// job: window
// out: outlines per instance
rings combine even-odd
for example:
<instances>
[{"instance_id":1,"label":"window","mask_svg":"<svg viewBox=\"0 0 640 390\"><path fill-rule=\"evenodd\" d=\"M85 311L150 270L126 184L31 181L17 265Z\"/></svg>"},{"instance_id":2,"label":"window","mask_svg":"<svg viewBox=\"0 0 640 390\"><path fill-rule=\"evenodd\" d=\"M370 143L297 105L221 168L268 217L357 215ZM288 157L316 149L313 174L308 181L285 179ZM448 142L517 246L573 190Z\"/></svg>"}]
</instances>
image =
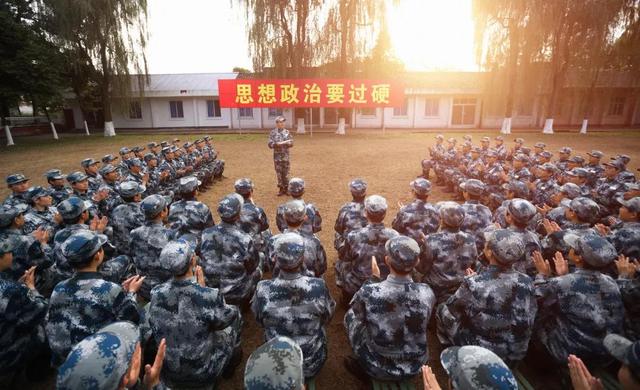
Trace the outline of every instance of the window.
<instances>
[{"instance_id":1,"label":"window","mask_svg":"<svg viewBox=\"0 0 640 390\"><path fill-rule=\"evenodd\" d=\"M141 105L139 101L133 101L135 102L130 102L129 113L129 118L132 119L142 119L142 116Z\"/></svg>"},{"instance_id":2,"label":"window","mask_svg":"<svg viewBox=\"0 0 640 390\"><path fill-rule=\"evenodd\" d=\"M610 102L608 111L608 115L613 116L619 116L623 115L625 102L625 97L615 97L610 100Z\"/></svg>"},{"instance_id":3,"label":"window","mask_svg":"<svg viewBox=\"0 0 640 390\"><path fill-rule=\"evenodd\" d=\"M251 108L242 107L238 109L239 117L248 118L253 118L253 109Z\"/></svg>"},{"instance_id":4,"label":"window","mask_svg":"<svg viewBox=\"0 0 640 390\"><path fill-rule=\"evenodd\" d=\"M393 115L396 116L407 116L408 108L408 98L405 98L401 107L394 107L393 111Z\"/></svg>"},{"instance_id":5,"label":"window","mask_svg":"<svg viewBox=\"0 0 640 390\"><path fill-rule=\"evenodd\" d=\"M424 115L428 117L435 117L439 116L439 99L435 98L428 98L426 99L425 100L425 104Z\"/></svg>"},{"instance_id":6,"label":"window","mask_svg":"<svg viewBox=\"0 0 640 390\"><path fill-rule=\"evenodd\" d=\"M359 114L363 116L376 116L376 108L370 107L365 107L363 108L359 108Z\"/></svg>"},{"instance_id":7,"label":"window","mask_svg":"<svg viewBox=\"0 0 640 390\"><path fill-rule=\"evenodd\" d=\"M221 117L221 112L220 103L218 99L214 99L216 100L207 100L207 116L210 117Z\"/></svg>"},{"instance_id":8,"label":"window","mask_svg":"<svg viewBox=\"0 0 640 390\"><path fill-rule=\"evenodd\" d=\"M268 110L268 116L269 118L273 118L284 115L283 114L283 109L279 108L271 108L271 106Z\"/></svg>"},{"instance_id":9,"label":"window","mask_svg":"<svg viewBox=\"0 0 640 390\"><path fill-rule=\"evenodd\" d=\"M169 102L170 106L170 112L171 118L182 118L184 117L182 101L171 101Z\"/></svg>"}]
</instances>

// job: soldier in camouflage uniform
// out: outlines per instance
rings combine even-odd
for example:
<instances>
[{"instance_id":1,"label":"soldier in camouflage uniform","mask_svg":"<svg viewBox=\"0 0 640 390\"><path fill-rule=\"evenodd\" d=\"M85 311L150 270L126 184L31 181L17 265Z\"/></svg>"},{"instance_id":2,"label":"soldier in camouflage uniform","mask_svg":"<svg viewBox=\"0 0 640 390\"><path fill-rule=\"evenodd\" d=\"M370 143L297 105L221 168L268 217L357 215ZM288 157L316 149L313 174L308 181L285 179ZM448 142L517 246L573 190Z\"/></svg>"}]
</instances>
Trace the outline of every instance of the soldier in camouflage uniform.
<instances>
[{"instance_id":1,"label":"soldier in camouflage uniform","mask_svg":"<svg viewBox=\"0 0 640 390\"><path fill-rule=\"evenodd\" d=\"M133 152L127 147L121 147L119 151L120 157L120 162L117 167L118 170L121 178L123 178L127 176L129 171L127 161L132 158L132 156Z\"/></svg>"},{"instance_id":2,"label":"soldier in camouflage uniform","mask_svg":"<svg viewBox=\"0 0 640 390\"><path fill-rule=\"evenodd\" d=\"M162 249L166 246L168 242L177 238L177 232L166 227L164 224L167 220L169 200L161 195L155 194L147 197L141 202L140 207L145 217L145 221L143 225L131 231L129 243L137 275L146 276L138 295L146 300L150 300L150 292L153 287L170 279L172 275L162 264L159 259Z\"/></svg>"},{"instance_id":3,"label":"soldier in camouflage uniform","mask_svg":"<svg viewBox=\"0 0 640 390\"><path fill-rule=\"evenodd\" d=\"M515 377L509 368L500 358L500 357L488 349L478 346L471 345L459 347L457 346L447 348L441 353L440 358L441 363L451 382L451 388L455 390L480 389L518 390L519 386Z\"/></svg>"},{"instance_id":4,"label":"soldier in camouflage uniform","mask_svg":"<svg viewBox=\"0 0 640 390\"><path fill-rule=\"evenodd\" d=\"M502 162L506 160L508 152L507 151L506 145L504 145L504 138L501 136L497 136L493 139L495 140L495 144L494 149L497 155L498 160Z\"/></svg>"},{"instance_id":5,"label":"soldier in camouflage uniform","mask_svg":"<svg viewBox=\"0 0 640 390\"><path fill-rule=\"evenodd\" d=\"M509 365L521 360L525 357L532 332L537 308L534 291L533 280L528 276L512 269L513 264L524 256L525 244L517 233L501 229L490 233L485 245L484 253L490 264L485 270L464 279L457 291L438 310L437 316L438 324L438 337L443 345L476 345L489 349L499 356Z\"/></svg>"},{"instance_id":6,"label":"soldier in camouflage uniform","mask_svg":"<svg viewBox=\"0 0 640 390\"><path fill-rule=\"evenodd\" d=\"M144 171L145 167L143 161L137 158L132 158L127 161L128 170L127 175L123 176L123 182L132 181L146 187L149 180L149 176L147 172Z\"/></svg>"},{"instance_id":7,"label":"soldier in camouflage uniform","mask_svg":"<svg viewBox=\"0 0 640 390\"><path fill-rule=\"evenodd\" d=\"M168 177L168 172L162 172L158 169L159 159L155 154L151 153L147 153L144 157L144 161L147 167L147 172L149 177L146 188L147 188L145 195L151 195L159 192L162 190L161 186L166 180L167 175Z\"/></svg>"},{"instance_id":8,"label":"soldier in camouflage uniform","mask_svg":"<svg viewBox=\"0 0 640 390\"><path fill-rule=\"evenodd\" d=\"M145 218L140 206L142 195L147 188L136 182L132 181L125 181L119 187L119 194L125 203L118 206L112 211L111 216L110 223L113 228L113 243L120 255L132 256L134 252L130 248L130 235L131 231L144 224Z\"/></svg>"},{"instance_id":9,"label":"soldier in camouflage uniform","mask_svg":"<svg viewBox=\"0 0 640 390\"><path fill-rule=\"evenodd\" d=\"M61 170L57 169L51 169L44 174L50 187L51 195L53 199L53 204L54 206L66 199L70 196L71 192L65 185L65 180L66 176L62 174Z\"/></svg>"},{"instance_id":10,"label":"soldier in camouflage uniform","mask_svg":"<svg viewBox=\"0 0 640 390\"><path fill-rule=\"evenodd\" d=\"M243 203L242 197L237 194L231 194L226 196L219 202L218 211L222 221L219 225L208 228L202 232L201 257L201 263L206 280L208 286L217 288L228 303L240 306L246 306L252 297L257 283L261 277L261 271L258 267L260 256L251 236L241 230L238 224Z\"/></svg>"},{"instance_id":11,"label":"soldier in camouflage uniform","mask_svg":"<svg viewBox=\"0 0 640 390\"><path fill-rule=\"evenodd\" d=\"M22 229L24 234L30 234L42 226L49 234L49 238L53 239L54 235L62 221L56 209L52 204L53 201L50 190L44 188L40 186L36 186L29 189L28 197L31 203L31 207L25 215L25 223Z\"/></svg>"},{"instance_id":12,"label":"soldier in camouflage uniform","mask_svg":"<svg viewBox=\"0 0 640 390\"><path fill-rule=\"evenodd\" d=\"M438 213L435 209L432 204L428 203L428 198L431 192L431 182L423 178L419 178L414 180L409 184L415 199L414 201L401 207L392 223L392 228L401 234L412 238L418 242L422 242L424 236L436 232L440 222Z\"/></svg>"},{"instance_id":13,"label":"soldier in camouflage uniform","mask_svg":"<svg viewBox=\"0 0 640 390\"><path fill-rule=\"evenodd\" d=\"M481 250L484 246L484 238L483 231L491 224L492 216L491 210L486 206L479 203L484 193L484 183L475 179L469 179L460 184L465 202L462 206L465 211L465 217L460 229L474 236L478 250Z\"/></svg>"},{"instance_id":14,"label":"soldier in camouflage uniform","mask_svg":"<svg viewBox=\"0 0 640 390\"><path fill-rule=\"evenodd\" d=\"M368 283L362 286L352 299L350 307L345 316L344 321L350 343L357 360L346 360L347 369L356 373L358 364L370 376L379 380L400 380L414 377L428 360L427 327L435 302L435 296L427 284L414 283L411 277L411 273L418 260L420 253L419 245L412 239L404 236L397 236L388 240L385 246L384 260L391 272L386 279L378 283Z\"/></svg>"},{"instance_id":15,"label":"soldier in camouflage uniform","mask_svg":"<svg viewBox=\"0 0 640 390\"><path fill-rule=\"evenodd\" d=\"M615 247L618 254L622 254L633 259L640 259L640 197L635 197L628 200L618 200L621 205L618 216L620 222L612 226L608 238Z\"/></svg>"},{"instance_id":16,"label":"soldier in camouflage uniform","mask_svg":"<svg viewBox=\"0 0 640 390\"><path fill-rule=\"evenodd\" d=\"M454 202L445 202L439 206L440 230L427 236L423 246L420 261L416 267L417 271L424 275L422 281L430 286L434 291L438 304L443 302L456 291L465 275L465 271L475 265L477 254L477 250L474 237L467 233L460 231L460 227L465 217L465 212L461 205Z\"/></svg>"},{"instance_id":17,"label":"soldier in camouflage uniform","mask_svg":"<svg viewBox=\"0 0 640 390\"><path fill-rule=\"evenodd\" d=\"M614 160L610 162L604 163L604 172L603 176L596 184L595 188L591 194L594 200L606 208L606 213L611 214L615 214L617 210L616 198L626 191L626 187L619 179L619 174L624 170L624 164L618 160Z\"/></svg>"},{"instance_id":18,"label":"soldier in camouflage uniform","mask_svg":"<svg viewBox=\"0 0 640 390\"><path fill-rule=\"evenodd\" d=\"M364 201L366 196L367 184L363 179L354 179L349 183L349 187L353 200L342 205L338 213L334 227L335 232L334 247L339 253L344 244L346 237L352 230L356 230L364 227L368 224L364 209Z\"/></svg>"},{"instance_id":19,"label":"soldier in camouflage uniform","mask_svg":"<svg viewBox=\"0 0 640 390\"><path fill-rule=\"evenodd\" d=\"M381 275L384 279L389 273L387 265L383 262L385 251L385 245L388 240L399 235L395 230L385 227L383 221L386 215L387 205L386 199L378 195L371 195L365 199L365 211L369 224L363 228L351 231L346 237L345 244L339 254L339 260L335 263L336 275L336 283L342 290L344 300L348 301L371 275L371 257L375 256L381 271Z\"/></svg>"},{"instance_id":20,"label":"soldier in camouflage uniform","mask_svg":"<svg viewBox=\"0 0 640 390\"><path fill-rule=\"evenodd\" d=\"M558 185L554 178L556 171L556 169L554 165L550 163L541 164L536 171L537 180L530 184L532 195L532 203L538 206L541 206L548 202L548 197L556 191Z\"/></svg>"},{"instance_id":21,"label":"soldier in camouflage uniform","mask_svg":"<svg viewBox=\"0 0 640 390\"><path fill-rule=\"evenodd\" d=\"M430 159L423 159L421 163L422 169L422 175L418 176L426 179L430 179L430 173L431 169L434 169L439 160L441 159L445 152L445 149L443 144L444 140L444 136L442 134L438 134L435 138L437 143L430 147L429 150Z\"/></svg>"},{"instance_id":22,"label":"soldier in camouflage uniform","mask_svg":"<svg viewBox=\"0 0 640 390\"><path fill-rule=\"evenodd\" d=\"M153 288L148 310L149 322L155 341L160 344L161 339L166 339L167 351L161 376L163 384L173 388L188 388L211 389L221 375L227 375L241 360L240 334L242 320L239 308L226 303L223 295L220 290L206 286L201 268L197 266L197 258L190 243L181 238L166 245L161 254L161 261L174 276L168 281Z\"/></svg>"},{"instance_id":23,"label":"soldier in camouflage uniform","mask_svg":"<svg viewBox=\"0 0 640 390\"><path fill-rule=\"evenodd\" d=\"M80 230L69 237L62 245L62 253L76 272L71 278L57 284L51 296L49 310L47 316L46 332L50 347L53 353L52 362L56 365L62 364L72 347L86 337L94 333L107 324L120 320L126 320L138 323L139 317L135 296L142 282L141 277L132 277L120 285L104 280L98 272L98 268L104 257L102 246L107 240L106 236L87 230Z\"/></svg>"},{"instance_id":24,"label":"soldier in camouflage uniform","mask_svg":"<svg viewBox=\"0 0 640 390\"><path fill-rule=\"evenodd\" d=\"M573 150L569 147L563 147L558 150L558 157L559 157L555 164L558 171L561 173L567 170L569 159Z\"/></svg>"},{"instance_id":25,"label":"soldier in camouflage uniform","mask_svg":"<svg viewBox=\"0 0 640 390\"><path fill-rule=\"evenodd\" d=\"M297 233L284 233L275 237L273 256L280 272L274 279L259 282L252 302L252 310L256 316L256 320L265 330L265 341L278 336L290 337L301 347L304 358L304 377L309 378L316 376L326 360L328 352L325 327L330 321L334 312L335 304L323 279L302 275L305 252L305 240Z\"/></svg>"},{"instance_id":26,"label":"soldier in camouflage uniform","mask_svg":"<svg viewBox=\"0 0 640 390\"><path fill-rule=\"evenodd\" d=\"M201 148L204 157L208 164L212 166L215 178L222 178L225 166L225 160L219 159L218 154L211 140L210 136L203 137L204 144L200 147L200 143L197 144L199 149Z\"/></svg>"},{"instance_id":27,"label":"soldier in camouflage uniform","mask_svg":"<svg viewBox=\"0 0 640 390\"><path fill-rule=\"evenodd\" d=\"M0 385L11 389L10 377L23 368L29 366L34 358L48 351L44 330L44 320L47 310L47 300L36 290L34 278L34 268L25 271L23 281L16 281L9 272L12 267L13 240L9 238L0 238L0 304L3 314L0 318L0 366Z\"/></svg>"},{"instance_id":28,"label":"soldier in camouflage uniform","mask_svg":"<svg viewBox=\"0 0 640 390\"><path fill-rule=\"evenodd\" d=\"M181 199L171 204L169 211L169 215L168 220L171 228L176 231L196 245L196 251L199 251L201 234L203 230L214 225L214 221L209 207L205 204L197 200L197 189L201 183L195 176L187 176L180 179L178 183Z\"/></svg>"},{"instance_id":29,"label":"soldier in camouflage uniform","mask_svg":"<svg viewBox=\"0 0 640 390\"><path fill-rule=\"evenodd\" d=\"M305 385L303 369L303 354L301 349L294 341L287 337L279 336L268 341L256 349L249 357L247 361L244 376L244 386L246 390L262 390L266 389L277 390L303 390Z\"/></svg>"},{"instance_id":30,"label":"soldier in camouflage uniform","mask_svg":"<svg viewBox=\"0 0 640 390\"><path fill-rule=\"evenodd\" d=\"M531 276L535 276L535 268L532 257L534 252L541 250L541 243L537 234L529 228L532 220L536 217L537 213L536 207L526 199L515 198L510 200L506 208L505 220L509 226L509 230L518 235L525 245L525 250L522 257L513 263L513 268L519 272L526 273Z\"/></svg>"},{"instance_id":31,"label":"soldier in camouflage uniform","mask_svg":"<svg viewBox=\"0 0 640 390\"><path fill-rule=\"evenodd\" d=\"M89 191L93 193L97 192L99 188L104 182L102 178L98 173L98 164L99 162L91 158L88 158L81 161L81 166L84 170L84 172L88 177L89 187Z\"/></svg>"},{"instance_id":32,"label":"soldier in camouflage uniform","mask_svg":"<svg viewBox=\"0 0 640 390\"><path fill-rule=\"evenodd\" d=\"M308 217L301 228L302 231L310 235L321 231L322 218L316 206L312 203L305 202L306 212ZM305 191L305 183L303 179L299 178L293 178L289 181L288 188L288 192L294 200L299 200L303 201L302 197ZM284 219L284 208L285 204L280 204L277 210L276 217L276 224L281 233L288 227Z\"/></svg>"},{"instance_id":33,"label":"soldier in camouflage uniform","mask_svg":"<svg viewBox=\"0 0 640 390\"><path fill-rule=\"evenodd\" d=\"M235 192L242 196L244 201L240 217L239 224L242 230L252 236L256 249L260 252L261 260L260 264L265 264L266 260L267 243L271 235L268 218L263 208L256 205L253 200L254 184L249 178L240 178L234 184Z\"/></svg>"},{"instance_id":34,"label":"soldier in camouflage uniform","mask_svg":"<svg viewBox=\"0 0 640 390\"><path fill-rule=\"evenodd\" d=\"M269 241L267 258L269 263L269 268L273 269L273 276L277 276L279 272L279 268L275 256L275 245L279 237L287 233L296 233L302 237L305 245L305 252L303 258L303 266L301 272L304 276L321 277L326 272L327 266L326 253L319 238L314 234L308 234L300 229L307 217L305 203L300 200L293 200L288 202L284 206L284 216L287 227L283 233L273 236Z\"/></svg>"},{"instance_id":35,"label":"soldier in camouflage uniform","mask_svg":"<svg viewBox=\"0 0 640 390\"><path fill-rule=\"evenodd\" d=\"M3 204L13 206L20 204L24 204L28 206L27 191L30 186L30 180L20 173L8 175L6 179L7 187L13 192L4 200Z\"/></svg>"},{"instance_id":36,"label":"soldier in camouflage uniform","mask_svg":"<svg viewBox=\"0 0 640 390\"><path fill-rule=\"evenodd\" d=\"M287 187L289 182L288 177L290 166L290 154L289 150L293 145L293 139L289 131L284 128L286 119L282 116L279 116L276 120L276 128L270 131L268 143L268 147L274 151L273 155L274 163L277 179L277 185L279 189L278 196L287 195Z\"/></svg>"},{"instance_id":37,"label":"soldier in camouflage uniform","mask_svg":"<svg viewBox=\"0 0 640 390\"><path fill-rule=\"evenodd\" d=\"M615 248L605 239L597 235L579 235L576 242L569 254L569 258L576 266L575 272L568 274L568 267L561 255L556 255L556 268L557 277L552 277L549 265L539 254L535 262L538 273L535 280L536 292L539 302L539 315L536 321L536 338L538 349L552 358L556 364L565 364L569 355L573 353L589 363L600 364L607 363L610 359L602 344L602 340L608 333L622 333L624 309L620 291L614 280L600 271L611 264L616 257Z\"/></svg>"}]
</instances>

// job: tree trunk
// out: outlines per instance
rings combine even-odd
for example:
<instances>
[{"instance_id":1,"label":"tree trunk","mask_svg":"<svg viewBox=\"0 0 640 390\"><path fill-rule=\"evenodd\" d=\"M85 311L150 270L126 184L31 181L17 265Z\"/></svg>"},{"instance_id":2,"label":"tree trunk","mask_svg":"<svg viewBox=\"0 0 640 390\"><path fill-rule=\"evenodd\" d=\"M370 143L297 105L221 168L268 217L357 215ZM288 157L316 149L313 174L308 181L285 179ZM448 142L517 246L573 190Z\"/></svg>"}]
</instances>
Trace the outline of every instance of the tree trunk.
<instances>
[{"instance_id":1,"label":"tree trunk","mask_svg":"<svg viewBox=\"0 0 640 390\"><path fill-rule=\"evenodd\" d=\"M104 137L110 137L116 135L113 123L111 101L111 76L106 51L106 44L104 41L101 45L100 55L101 53L102 77L102 82L101 95L104 123Z\"/></svg>"}]
</instances>

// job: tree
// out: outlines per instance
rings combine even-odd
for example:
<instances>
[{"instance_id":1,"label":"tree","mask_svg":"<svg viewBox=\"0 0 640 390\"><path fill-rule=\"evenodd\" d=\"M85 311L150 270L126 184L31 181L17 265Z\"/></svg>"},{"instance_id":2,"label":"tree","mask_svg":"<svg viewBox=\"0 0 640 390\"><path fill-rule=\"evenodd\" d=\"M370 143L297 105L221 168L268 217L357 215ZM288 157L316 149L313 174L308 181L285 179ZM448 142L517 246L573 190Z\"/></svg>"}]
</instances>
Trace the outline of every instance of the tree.
<instances>
[{"instance_id":1,"label":"tree","mask_svg":"<svg viewBox=\"0 0 640 390\"><path fill-rule=\"evenodd\" d=\"M104 136L115 136L115 131L112 119L112 99L117 96L123 104L127 104L132 93L131 69L142 76L134 79L138 84L138 90L141 94L144 90L144 84L148 82L145 50L148 37L146 25L147 19L147 0L43 0L44 10L53 27L52 32L60 47L72 52L78 52L86 54L78 57L79 61L89 61L98 74L96 81L100 92L102 109L104 117Z\"/></svg>"}]
</instances>

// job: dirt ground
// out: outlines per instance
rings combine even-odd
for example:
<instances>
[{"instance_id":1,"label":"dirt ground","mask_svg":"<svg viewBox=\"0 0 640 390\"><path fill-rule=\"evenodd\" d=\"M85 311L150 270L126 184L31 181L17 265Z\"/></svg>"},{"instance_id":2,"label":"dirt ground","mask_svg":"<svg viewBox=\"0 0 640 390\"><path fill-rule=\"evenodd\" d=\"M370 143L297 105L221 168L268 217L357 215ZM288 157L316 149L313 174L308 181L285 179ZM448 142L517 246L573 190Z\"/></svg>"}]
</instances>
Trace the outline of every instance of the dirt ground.
<instances>
[{"instance_id":1,"label":"dirt ground","mask_svg":"<svg viewBox=\"0 0 640 390\"><path fill-rule=\"evenodd\" d=\"M368 194L379 194L387 198L390 208L385 222L390 223L397 211L399 201L408 202L411 198L408 184L420 171L420 160L427 156L428 147L434 142L435 132L388 132L373 131L341 136L330 134L294 135L295 145L291 152L291 175L306 179L307 190L304 199L317 205L323 218L323 230L318 234L327 252L329 268L325 277L335 299L339 298L333 267L337 255L333 247L333 226L338 209L350 199L348 183L352 178L361 177L369 183ZM0 147L0 174L2 178L13 172L21 172L31 178L33 184L45 185L46 181L42 175L47 169L60 168L66 173L80 169L79 160L88 157L98 159L106 153L116 154L121 146L144 145L148 142L174 139L174 135L123 135L107 139L100 136L64 136L58 142L47 138L16 138L17 147ZM265 209L275 230L275 210L286 198L275 196L277 191L271 153L266 144L267 134L222 134L212 136L221 158L226 161L225 178L199 197L213 210L222 196L233 191L233 183L238 177L250 177L256 185L255 202ZM629 131L593 133L581 136L576 133L560 133L553 135L544 135L539 132L518 132L506 137L506 144L510 147L514 138L523 136L528 147L539 141L546 142L549 150L555 153L561 146L571 146L576 154L586 156L585 152L595 149L604 151L607 161L611 155L622 153L632 156L630 167L635 171L640 165L640 131ZM342 359L351 352L343 324L344 310L339 306L328 328L329 358L315 381L318 388L350 389L367 388L344 369ZM243 345L246 358L263 340L262 332L250 312L244 314ZM446 380L438 361L440 349L435 336L431 331L430 348L431 364L435 369L442 386L446 386ZM244 361L232 379L221 383L219 389L241 389ZM485 135L493 137L497 132L472 131L444 132L445 137L453 136L460 140L465 133L472 134L475 144ZM435 186L431 199L435 202L447 199L448 195ZM183 141L197 139L198 135L176 135ZM4 187L0 192L2 199L10 192ZM533 376L546 376L543 372ZM214 220L219 220L214 210ZM416 385L421 388L421 384L416 379Z\"/></svg>"}]
</instances>

